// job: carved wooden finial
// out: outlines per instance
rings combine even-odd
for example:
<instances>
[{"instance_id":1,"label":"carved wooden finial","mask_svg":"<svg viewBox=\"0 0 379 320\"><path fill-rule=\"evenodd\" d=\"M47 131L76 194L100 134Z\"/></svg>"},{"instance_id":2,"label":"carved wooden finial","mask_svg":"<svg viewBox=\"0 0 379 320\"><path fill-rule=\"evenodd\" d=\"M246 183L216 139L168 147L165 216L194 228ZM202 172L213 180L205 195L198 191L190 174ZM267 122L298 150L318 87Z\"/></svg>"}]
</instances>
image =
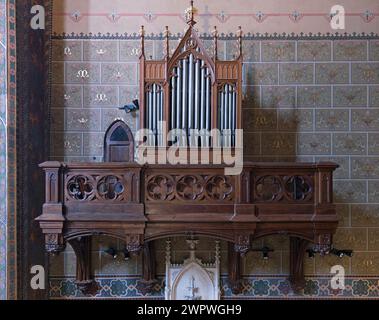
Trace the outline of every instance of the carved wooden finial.
<instances>
[{"instance_id":1,"label":"carved wooden finial","mask_svg":"<svg viewBox=\"0 0 379 320\"><path fill-rule=\"evenodd\" d=\"M191 0L190 3L190 7L186 9L185 14L187 23L191 26L195 25L196 23L195 19L194 21L194 16L197 12L197 10L194 6L194 1Z\"/></svg>"},{"instance_id":2,"label":"carved wooden finial","mask_svg":"<svg viewBox=\"0 0 379 320\"><path fill-rule=\"evenodd\" d=\"M170 34L168 25L167 27L166 25L164 33L165 39L166 45L165 43L166 49L165 47L166 51L166 59L168 60L170 55L169 38Z\"/></svg>"},{"instance_id":3,"label":"carved wooden finial","mask_svg":"<svg viewBox=\"0 0 379 320\"><path fill-rule=\"evenodd\" d=\"M217 58L218 50L218 33L217 26L214 26L214 28L212 32L212 33L214 40L214 59L217 60L218 56Z\"/></svg>"},{"instance_id":4,"label":"carved wooden finial","mask_svg":"<svg viewBox=\"0 0 379 320\"><path fill-rule=\"evenodd\" d=\"M144 56L145 54L145 41L144 43L145 37L145 30L143 25L141 25L140 31L139 31L141 39L141 56Z\"/></svg>"},{"instance_id":5,"label":"carved wooden finial","mask_svg":"<svg viewBox=\"0 0 379 320\"><path fill-rule=\"evenodd\" d=\"M242 55L242 37L243 33L242 28L243 27L239 26L237 32L238 41L239 51L239 57L243 56Z\"/></svg>"}]
</instances>

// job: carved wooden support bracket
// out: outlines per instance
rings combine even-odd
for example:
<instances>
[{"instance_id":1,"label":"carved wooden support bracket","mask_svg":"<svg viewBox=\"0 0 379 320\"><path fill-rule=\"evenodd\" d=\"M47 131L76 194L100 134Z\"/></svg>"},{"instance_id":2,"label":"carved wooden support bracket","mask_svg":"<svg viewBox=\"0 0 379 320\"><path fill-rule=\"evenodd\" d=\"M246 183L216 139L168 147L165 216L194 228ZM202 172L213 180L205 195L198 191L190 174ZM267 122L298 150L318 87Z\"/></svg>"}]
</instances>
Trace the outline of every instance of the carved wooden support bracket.
<instances>
[{"instance_id":1,"label":"carved wooden support bracket","mask_svg":"<svg viewBox=\"0 0 379 320\"><path fill-rule=\"evenodd\" d=\"M229 242L228 243L228 271L229 285L233 294L240 294L242 290L241 268L241 255L237 252L236 251L233 243Z\"/></svg>"},{"instance_id":2,"label":"carved wooden support bracket","mask_svg":"<svg viewBox=\"0 0 379 320\"><path fill-rule=\"evenodd\" d=\"M73 249L75 253L77 259L76 270L76 284L80 291L85 294L94 294L97 292L98 288L96 281L93 278L91 271L91 239L93 239L89 236L87 237L83 237L70 240L69 242Z\"/></svg>"},{"instance_id":3,"label":"carved wooden support bracket","mask_svg":"<svg viewBox=\"0 0 379 320\"><path fill-rule=\"evenodd\" d=\"M304 266L304 258L305 254L309 241L301 238L295 237L290 237L290 273L289 280L292 288L294 292L298 292L305 288Z\"/></svg>"},{"instance_id":4,"label":"carved wooden support bracket","mask_svg":"<svg viewBox=\"0 0 379 320\"><path fill-rule=\"evenodd\" d=\"M142 254L142 279L138 283L137 288L144 296L152 292L157 282L156 277L155 263L154 254L154 245L152 241L147 242L143 245Z\"/></svg>"}]
</instances>

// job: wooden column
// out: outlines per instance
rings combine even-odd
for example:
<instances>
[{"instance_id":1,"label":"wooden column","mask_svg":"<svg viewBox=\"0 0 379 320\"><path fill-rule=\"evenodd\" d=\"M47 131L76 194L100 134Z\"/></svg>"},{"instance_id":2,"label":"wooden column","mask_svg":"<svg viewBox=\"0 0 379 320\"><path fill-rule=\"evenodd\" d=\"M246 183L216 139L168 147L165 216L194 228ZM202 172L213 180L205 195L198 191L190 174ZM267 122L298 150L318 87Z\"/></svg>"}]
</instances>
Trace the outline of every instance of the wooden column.
<instances>
[{"instance_id":1,"label":"wooden column","mask_svg":"<svg viewBox=\"0 0 379 320\"><path fill-rule=\"evenodd\" d=\"M241 276L241 260L242 260L241 256L239 252L236 252L235 248L234 243L230 242L228 242L228 266L229 284L231 288L233 294L240 294L242 289Z\"/></svg>"},{"instance_id":2,"label":"wooden column","mask_svg":"<svg viewBox=\"0 0 379 320\"><path fill-rule=\"evenodd\" d=\"M296 237L290 237L290 273L289 280L291 284L292 289L297 292L303 289L305 285L304 268L304 258L305 254L309 241L307 240Z\"/></svg>"}]
</instances>

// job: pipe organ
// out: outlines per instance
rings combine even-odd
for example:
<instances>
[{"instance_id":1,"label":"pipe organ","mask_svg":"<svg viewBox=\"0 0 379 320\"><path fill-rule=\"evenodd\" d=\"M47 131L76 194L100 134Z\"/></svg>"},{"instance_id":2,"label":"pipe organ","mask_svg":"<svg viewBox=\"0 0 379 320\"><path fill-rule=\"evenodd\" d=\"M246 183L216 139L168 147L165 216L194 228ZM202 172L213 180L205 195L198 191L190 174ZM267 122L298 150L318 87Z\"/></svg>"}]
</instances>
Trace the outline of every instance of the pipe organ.
<instances>
[{"instance_id":1,"label":"pipe organ","mask_svg":"<svg viewBox=\"0 0 379 320\"><path fill-rule=\"evenodd\" d=\"M164 60L146 60L144 49L145 31L143 25L140 32L141 36L140 73L141 77L141 98L142 103L140 128L148 129L149 133L148 144L152 146L166 146L165 136L170 130L173 139L168 140L182 147L236 147L235 131L241 128L242 60L242 31L239 27L238 34L239 53L234 61L220 61L217 56L218 36L216 26L213 32L213 57L208 54L194 27L193 13L186 17L189 27L174 53L170 57L169 44L169 32L167 26L165 33L166 50ZM213 129L218 129L220 134L215 134ZM167 126L161 125L163 120Z\"/></svg>"},{"instance_id":2,"label":"pipe organ","mask_svg":"<svg viewBox=\"0 0 379 320\"><path fill-rule=\"evenodd\" d=\"M152 291L156 282L153 244L155 240L179 235L188 236L202 235L222 239L228 242L229 280L232 293L240 293L242 286L241 257L253 250L253 240L270 235L283 234L290 236L289 255L289 280L294 291L304 288L305 282L303 263L307 247L311 245L312 252L323 255L333 251L332 242L338 223L338 219L333 201L333 172L339 165L330 162L308 163L260 163L244 162L239 174L227 174L225 163L167 164L139 164L134 161L134 144L132 132L123 121L117 121L107 130L104 141L105 163L65 163L50 161L40 165L45 172L46 185L45 200L41 214L37 219L45 238L45 244L47 252L58 253L70 242L77 258L77 285L85 294L96 289L96 282L91 272L91 235L111 236L124 241L126 253L140 253L143 257L142 278L137 289L144 294ZM153 147L167 147L165 135L172 130L178 132L173 142L182 147L233 147L235 154L239 147L237 131L241 126L242 32L238 32L239 55L234 61L220 61L217 56L217 29L213 33L213 57L209 56L194 29L193 6L186 19L190 26L171 57L169 50L169 35L166 27L166 53L163 60L146 60L144 50L144 29L141 30L140 83L140 127L150 129L146 141ZM221 138L213 134L218 128L222 133Z\"/></svg>"}]
</instances>

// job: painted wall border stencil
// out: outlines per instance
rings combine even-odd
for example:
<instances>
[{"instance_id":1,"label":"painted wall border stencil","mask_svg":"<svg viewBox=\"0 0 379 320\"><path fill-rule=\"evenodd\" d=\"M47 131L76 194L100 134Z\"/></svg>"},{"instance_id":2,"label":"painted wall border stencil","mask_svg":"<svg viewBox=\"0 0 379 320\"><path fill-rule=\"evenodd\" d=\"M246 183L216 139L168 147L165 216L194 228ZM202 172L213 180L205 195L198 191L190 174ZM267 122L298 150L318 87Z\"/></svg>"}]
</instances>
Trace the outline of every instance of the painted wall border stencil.
<instances>
[{"instance_id":1,"label":"painted wall border stencil","mask_svg":"<svg viewBox=\"0 0 379 320\"><path fill-rule=\"evenodd\" d=\"M261 1L253 0L237 0L233 1L221 0L217 1L205 0L195 4L198 11L199 33L209 33L214 25L218 25L220 33L228 34L235 31L238 25L243 25L245 32L265 34L319 33L325 34L334 32L330 25L331 15L331 9L336 3L332 0L313 1L309 0L290 0L285 2L274 0ZM54 32L60 34L64 33L91 34L123 33L125 29L138 31L141 24L145 24L149 30L159 30L165 25L170 25L171 32L175 33L182 32L182 26L184 19L182 8L188 4L186 0L177 1L169 0L163 0L158 2L146 0L139 1L130 6L123 1L117 0L106 2L99 0L81 1L66 0L62 1L55 1L54 16ZM342 33L372 33L379 29L379 6L376 1L368 0L357 1L353 0L345 0L338 3L345 8L346 28Z\"/></svg>"}]
</instances>

